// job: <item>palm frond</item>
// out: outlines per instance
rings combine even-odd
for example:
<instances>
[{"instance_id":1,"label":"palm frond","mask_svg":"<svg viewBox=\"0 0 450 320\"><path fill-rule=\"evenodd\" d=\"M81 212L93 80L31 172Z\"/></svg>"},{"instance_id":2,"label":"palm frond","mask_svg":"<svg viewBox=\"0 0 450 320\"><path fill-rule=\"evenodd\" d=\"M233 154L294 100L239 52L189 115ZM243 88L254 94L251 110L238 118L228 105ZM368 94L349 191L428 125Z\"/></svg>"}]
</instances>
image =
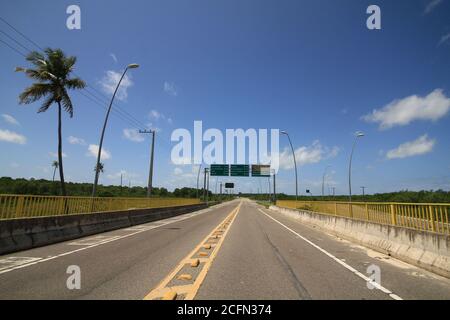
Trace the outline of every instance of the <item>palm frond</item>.
<instances>
[{"instance_id":1,"label":"palm frond","mask_svg":"<svg viewBox=\"0 0 450 320\"><path fill-rule=\"evenodd\" d=\"M39 67L40 66L44 63L41 62L45 61L45 59L44 55L37 51L32 51L27 55L26 60Z\"/></svg>"},{"instance_id":2,"label":"palm frond","mask_svg":"<svg viewBox=\"0 0 450 320\"><path fill-rule=\"evenodd\" d=\"M51 81L52 79L52 78L48 72L43 70L30 69L26 69L25 72L28 77L36 80L43 81Z\"/></svg>"},{"instance_id":3,"label":"palm frond","mask_svg":"<svg viewBox=\"0 0 450 320\"><path fill-rule=\"evenodd\" d=\"M52 95L47 98L38 110L38 113L44 112L48 110L52 103L56 102L53 95Z\"/></svg>"},{"instance_id":4,"label":"palm frond","mask_svg":"<svg viewBox=\"0 0 450 320\"><path fill-rule=\"evenodd\" d=\"M34 102L47 95L52 94L52 87L50 84L44 83L34 83L34 84L27 88L20 94L19 99L20 104L28 104Z\"/></svg>"},{"instance_id":5,"label":"palm frond","mask_svg":"<svg viewBox=\"0 0 450 320\"><path fill-rule=\"evenodd\" d=\"M61 99L62 104L65 111L69 113L71 118L73 117L73 106L70 98L66 90L64 88L63 93Z\"/></svg>"},{"instance_id":6,"label":"palm frond","mask_svg":"<svg viewBox=\"0 0 450 320\"><path fill-rule=\"evenodd\" d=\"M32 103L42 98L46 98L37 112L44 112L55 102L61 103L65 111L69 113L73 118L73 104L68 94L68 90L77 89L81 89L86 86L85 82L79 78L69 78L71 73L77 60L74 56L66 56L61 49L56 49L46 48L43 53L35 51L29 53L26 59L33 64L34 67L29 69L21 68L16 68L16 71L22 71L30 78L36 81L34 84L27 88L20 94L19 98L20 104L27 104Z\"/></svg>"},{"instance_id":7,"label":"palm frond","mask_svg":"<svg viewBox=\"0 0 450 320\"><path fill-rule=\"evenodd\" d=\"M68 89L82 89L86 87L86 83L84 81L79 78L72 78L65 81L65 84Z\"/></svg>"}]
</instances>

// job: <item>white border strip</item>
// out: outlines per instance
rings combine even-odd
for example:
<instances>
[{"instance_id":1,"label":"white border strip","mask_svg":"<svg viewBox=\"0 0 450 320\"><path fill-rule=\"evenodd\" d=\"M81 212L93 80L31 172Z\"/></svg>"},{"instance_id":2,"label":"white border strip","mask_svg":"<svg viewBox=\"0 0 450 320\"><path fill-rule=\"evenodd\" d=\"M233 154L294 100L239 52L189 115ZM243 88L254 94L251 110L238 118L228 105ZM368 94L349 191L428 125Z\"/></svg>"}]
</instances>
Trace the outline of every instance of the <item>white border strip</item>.
<instances>
[{"instance_id":1,"label":"white border strip","mask_svg":"<svg viewBox=\"0 0 450 320\"><path fill-rule=\"evenodd\" d=\"M189 216L185 216L180 219L176 220L171 220L163 224L159 224L153 228L147 229L143 229L121 236L117 236L113 238L109 238L103 241L81 248L45 258L36 258L40 260L20 265L6 269L0 271L0 275L17 269L21 269L27 267L40 263L52 260L82 251L102 245L111 242L116 241L144 232L158 228L167 225L185 220L211 211L221 207L225 205L223 203L216 206L211 207L200 210ZM148 223L149 224L162 221L172 219L170 218L167 219L159 220ZM88 237L80 238L81 239L88 239ZM61 244L62 243L56 243L53 245ZM118 229L117 232L124 229ZM108 232L114 232L113 230ZM37 249L36 247L32 249ZM14 257L13 255L9 257ZM142 226L146 224L140 225Z\"/></svg>"}]
</instances>

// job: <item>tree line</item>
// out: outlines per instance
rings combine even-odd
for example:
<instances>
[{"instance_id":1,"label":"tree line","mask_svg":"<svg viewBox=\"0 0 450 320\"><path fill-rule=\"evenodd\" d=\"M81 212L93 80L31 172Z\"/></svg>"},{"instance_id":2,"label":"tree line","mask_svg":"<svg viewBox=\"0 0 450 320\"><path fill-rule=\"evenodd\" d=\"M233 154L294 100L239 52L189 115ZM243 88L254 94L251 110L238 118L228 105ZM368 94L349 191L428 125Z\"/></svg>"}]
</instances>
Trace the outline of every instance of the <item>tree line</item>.
<instances>
[{"instance_id":1,"label":"tree line","mask_svg":"<svg viewBox=\"0 0 450 320\"><path fill-rule=\"evenodd\" d=\"M0 194L36 195L44 195L51 196L58 195L60 190L58 182L42 179L26 179L22 178L14 179L10 177L0 177ZM103 185L98 185L98 197L147 197L147 188L139 186L127 187L129 186ZM171 192L165 188L152 187L152 196L159 197L197 198L197 189L188 187L178 188ZM66 191L72 196L91 196L92 190L92 183L82 183L66 182ZM199 196L203 195L203 190L198 190ZM210 200L214 196L209 192Z\"/></svg>"},{"instance_id":2,"label":"tree line","mask_svg":"<svg viewBox=\"0 0 450 320\"><path fill-rule=\"evenodd\" d=\"M380 193L368 195L352 195L352 202L391 202L414 203L450 203L450 191L438 190L426 190L416 191L402 190L402 191L386 193ZM299 201L337 201L348 202L349 200L348 195L324 196L301 196L297 197ZM276 195L278 200L295 200L295 196L281 193ZM252 194L250 195L242 195L258 200L267 200L269 195L256 195Z\"/></svg>"}]
</instances>

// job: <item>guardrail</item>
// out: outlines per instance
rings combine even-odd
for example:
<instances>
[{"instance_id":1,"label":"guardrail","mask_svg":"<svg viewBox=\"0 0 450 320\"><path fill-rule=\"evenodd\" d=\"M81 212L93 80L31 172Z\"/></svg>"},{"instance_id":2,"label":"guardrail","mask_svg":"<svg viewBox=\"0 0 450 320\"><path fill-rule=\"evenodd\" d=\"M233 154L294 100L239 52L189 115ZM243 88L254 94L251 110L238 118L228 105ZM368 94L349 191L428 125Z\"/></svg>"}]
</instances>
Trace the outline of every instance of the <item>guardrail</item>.
<instances>
[{"instance_id":1,"label":"guardrail","mask_svg":"<svg viewBox=\"0 0 450 320\"><path fill-rule=\"evenodd\" d=\"M36 217L65 215L74 214L87 214L97 212L105 212L149 208L178 206L196 204L201 202L197 199L175 198L111 198L71 197L49 196L21 195L0 195L0 220Z\"/></svg>"},{"instance_id":2,"label":"guardrail","mask_svg":"<svg viewBox=\"0 0 450 320\"><path fill-rule=\"evenodd\" d=\"M450 234L450 228L449 224L450 216L450 204L438 204L432 203L428 204L422 203L392 203L360 202L344 202L322 201L310 201L280 200L276 204L281 207L307 210L324 214L340 216L383 224L398 226L446 234Z\"/></svg>"}]
</instances>

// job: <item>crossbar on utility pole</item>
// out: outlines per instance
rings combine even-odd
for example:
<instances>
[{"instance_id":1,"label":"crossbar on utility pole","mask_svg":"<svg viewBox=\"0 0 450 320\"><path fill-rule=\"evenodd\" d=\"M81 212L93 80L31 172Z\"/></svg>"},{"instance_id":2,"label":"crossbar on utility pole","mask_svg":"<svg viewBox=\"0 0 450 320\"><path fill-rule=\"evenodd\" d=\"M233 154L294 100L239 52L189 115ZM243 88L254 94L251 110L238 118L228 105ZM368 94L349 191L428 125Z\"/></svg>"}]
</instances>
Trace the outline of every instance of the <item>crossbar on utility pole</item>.
<instances>
[{"instance_id":1,"label":"crossbar on utility pole","mask_svg":"<svg viewBox=\"0 0 450 320\"><path fill-rule=\"evenodd\" d=\"M155 130L139 130L139 133L144 134L152 134L151 152L150 155L150 165L148 182L147 195L147 197L151 197L152 187L153 174L154 156L155 136Z\"/></svg>"},{"instance_id":2,"label":"crossbar on utility pole","mask_svg":"<svg viewBox=\"0 0 450 320\"><path fill-rule=\"evenodd\" d=\"M363 198L365 195L365 189L368 187L362 186L361 186Z\"/></svg>"}]
</instances>

